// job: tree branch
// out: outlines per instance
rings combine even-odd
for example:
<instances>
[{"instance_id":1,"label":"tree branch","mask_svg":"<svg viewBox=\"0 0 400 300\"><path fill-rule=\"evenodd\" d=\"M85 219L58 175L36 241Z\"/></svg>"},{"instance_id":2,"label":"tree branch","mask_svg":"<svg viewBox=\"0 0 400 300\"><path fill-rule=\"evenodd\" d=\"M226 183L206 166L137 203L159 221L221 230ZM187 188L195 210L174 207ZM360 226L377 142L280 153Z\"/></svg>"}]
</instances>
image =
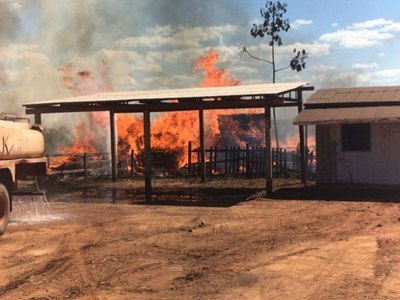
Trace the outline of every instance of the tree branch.
<instances>
[{"instance_id":1,"label":"tree branch","mask_svg":"<svg viewBox=\"0 0 400 300\"><path fill-rule=\"evenodd\" d=\"M243 53L247 53L251 58L261 61L271 64L273 64L272 62L265 59L259 58L255 56L248 51L246 47L243 46L242 49Z\"/></svg>"},{"instance_id":2,"label":"tree branch","mask_svg":"<svg viewBox=\"0 0 400 300\"><path fill-rule=\"evenodd\" d=\"M285 67L275 70L275 72L277 72L285 70L289 68L291 66L289 65L286 67Z\"/></svg>"}]
</instances>

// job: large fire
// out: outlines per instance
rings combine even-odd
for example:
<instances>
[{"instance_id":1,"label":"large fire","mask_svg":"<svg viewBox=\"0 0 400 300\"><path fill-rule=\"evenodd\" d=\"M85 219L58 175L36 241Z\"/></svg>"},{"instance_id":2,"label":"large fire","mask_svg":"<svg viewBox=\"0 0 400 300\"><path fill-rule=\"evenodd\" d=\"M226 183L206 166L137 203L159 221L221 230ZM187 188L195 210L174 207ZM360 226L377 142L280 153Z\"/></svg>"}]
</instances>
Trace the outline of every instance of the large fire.
<instances>
[{"instance_id":1,"label":"large fire","mask_svg":"<svg viewBox=\"0 0 400 300\"><path fill-rule=\"evenodd\" d=\"M188 159L187 146L189 141L193 141L195 148L199 140L198 131L198 111L193 111L185 112L153 113L151 125L151 141L152 149L173 152L177 158L177 166L182 166L186 164ZM90 112L76 126L74 133L72 146L60 146L59 150L64 153L84 153L107 152L106 144L108 133L103 129L108 127L109 118L107 113ZM100 78L96 78L90 71L77 69L74 65L70 64L60 69L61 78L63 85L73 96L108 91L112 90L108 78L107 65L106 61L102 61ZM133 114L117 114L116 121L118 140L118 157L122 160L129 158L132 150L138 158L143 149L143 120L141 115ZM210 49L207 54L198 58L194 64L194 72L204 72L204 77L199 86L204 87L238 85L240 81L231 77L228 71L216 66L219 60L219 54L216 50ZM205 111L205 126L206 146L230 146L221 139L219 116L230 115L244 112L231 109L211 111ZM263 132L254 126L249 126L246 133L250 136L263 136ZM240 129L232 120L228 127L235 132ZM233 144L244 146L244 142L237 138ZM290 145L294 144L294 140L288 140L282 144Z\"/></svg>"},{"instance_id":2,"label":"large fire","mask_svg":"<svg viewBox=\"0 0 400 300\"><path fill-rule=\"evenodd\" d=\"M168 149L178 153L178 165L182 167L187 161L187 147L188 141L198 141L198 112L184 112L158 113L152 122L151 133L151 143L153 149ZM73 142L71 146L62 146L58 149L64 153L93 152L100 151L96 141L104 141L104 139L96 137L94 127L101 126L107 126L107 116L101 113L92 112L76 126ZM120 158L126 157L132 149L137 155L143 148L143 131L142 116L131 114L118 114L116 119L118 136L118 154ZM75 96L111 90L110 86L104 83L98 85L92 73L86 70L78 70L70 64L60 69L63 85ZM204 78L200 85L203 87L235 85L239 84L239 80L233 79L226 70L216 66L219 59L219 53L212 49L204 56L199 57L194 66L194 70L204 72ZM217 141L219 133L217 112L206 112L205 116L206 120L206 143L211 146ZM234 110L226 110L218 113L229 114ZM102 78L106 77L103 71Z\"/></svg>"},{"instance_id":3,"label":"large fire","mask_svg":"<svg viewBox=\"0 0 400 300\"><path fill-rule=\"evenodd\" d=\"M158 113L156 119L152 122L151 133L151 140L152 148L157 149L168 149L178 154L178 166L183 166L187 161L187 149L188 141L192 141L196 142L199 138L198 133L198 112L191 111L183 112ZM228 72L224 69L216 67L219 57L219 53L212 49L204 56L199 57L195 64L194 71L203 71L205 75L203 80L200 85L203 87L235 85L239 84L238 80L232 79ZM121 149L124 153L129 148L136 152L140 152L143 147L143 126L141 117L132 117L126 114L120 114L117 120L118 136L120 141ZM217 116L216 112L208 112L205 114L206 122L206 144L211 145L215 143L219 135Z\"/></svg>"}]
</instances>

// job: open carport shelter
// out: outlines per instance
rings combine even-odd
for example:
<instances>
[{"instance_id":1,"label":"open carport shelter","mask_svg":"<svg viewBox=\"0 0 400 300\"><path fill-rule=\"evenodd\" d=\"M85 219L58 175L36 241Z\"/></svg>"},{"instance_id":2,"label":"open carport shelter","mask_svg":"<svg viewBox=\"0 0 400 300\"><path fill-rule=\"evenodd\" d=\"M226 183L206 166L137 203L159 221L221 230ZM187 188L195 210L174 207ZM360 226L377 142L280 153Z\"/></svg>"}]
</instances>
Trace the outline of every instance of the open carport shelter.
<instances>
[{"instance_id":1,"label":"open carport shelter","mask_svg":"<svg viewBox=\"0 0 400 300\"><path fill-rule=\"evenodd\" d=\"M317 182L325 184L366 184L389 185L400 185L400 161L398 157L400 146L400 86L380 86L376 87L335 88L327 89L321 89L312 94L305 104L304 110L295 118L294 125L316 125L317 174Z\"/></svg>"},{"instance_id":2,"label":"open carport shelter","mask_svg":"<svg viewBox=\"0 0 400 300\"><path fill-rule=\"evenodd\" d=\"M28 115L34 115L36 124L42 124L41 114L99 111L109 112L111 149L112 179L116 181L117 173L117 146L115 120L115 114L122 113L143 113L144 138L145 192L146 201L150 201L152 193L151 178L151 129L150 114L154 112L168 112L197 110L199 115L200 173L203 182L206 177L205 156L204 110L264 108L265 112L266 176L266 186L267 196L272 194L272 172L271 149L271 107L297 107L301 112L303 99L302 92L313 90L313 87L303 82L292 83L265 84L199 88L176 89L101 93L90 95L24 104ZM299 130L303 180L305 180L304 128L300 125Z\"/></svg>"}]
</instances>

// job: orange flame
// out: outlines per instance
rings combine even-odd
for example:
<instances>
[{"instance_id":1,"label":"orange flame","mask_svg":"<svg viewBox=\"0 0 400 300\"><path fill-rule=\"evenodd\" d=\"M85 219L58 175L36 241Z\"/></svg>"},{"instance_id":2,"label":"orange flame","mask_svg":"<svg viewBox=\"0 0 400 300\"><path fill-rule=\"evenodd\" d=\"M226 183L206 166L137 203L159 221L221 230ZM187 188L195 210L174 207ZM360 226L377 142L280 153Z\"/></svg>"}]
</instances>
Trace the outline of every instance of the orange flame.
<instances>
[{"instance_id":1,"label":"orange flame","mask_svg":"<svg viewBox=\"0 0 400 300\"><path fill-rule=\"evenodd\" d=\"M217 68L216 65L219 59L219 54L215 49L210 49L207 55L199 57L195 64L195 70L203 70L205 74L204 78L200 85L202 87L228 86L235 86L240 84L239 80L232 79L229 74L225 69Z\"/></svg>"},{"instance_id":2,"label":"orange flame","mask_svg":"<svg viewBox=\"0 0 400 300\"><path fill-rule=\"evenodd\" d=\"M178 165L183 166L187 161L187 153L186 149L188 141L198 141L198 112L172 112L157 114L157 118L152 122L151 135L152 148L170 149L179 153ZM70 64L60 69L62 85L75 96L102 91L110 91L112 87L108 83L108 69L106 60L101 60L101 69L102 85L97 84L92 72L85 70L77 70L74 65ZM138 153L143 149L143 129L142 118L132 114L118 114L116 120L118 136L118 151L120 159L125 156L132 150ZM105 128L108 118L103 114L93 112L89 114L90 124L85 121L77 125L74 135L74 143L69 147L61 146L60 150L64 152L94 152L99 151L96 145L99 140L104 142L104 138L97 137L92 133L99 131L93 130L94 124L98 124L101 128ZM204 78L199 86L203 87L237 85L241 82L232 78L226 70L216 66L219 60L219 53L211 48L206 55L199 57L194 66L194 71L204 71ZM205 123L206 145L214 145L219 137L218 115L235 113L233 110L209 111L205 113Z\"/></svg>"},{"instance_id":3,"label":"orange flame","mask_svg":"<svg viewBox=\"0 0 400 300\"><path fill-rule=\"evenodd\" d=\"M102 128L106 128L108 121L107 115L103 112L90 112L82 116L82 117L73 130L73 140L72 145L68 146L62 145L57 149L64 153L88 153L103 152L105 148L104 141L107 135ZM110 88L103 79L103 84L98 84L96 79L91 71L85 70L79 70L72 64L67 64L67 65L59 68L62 85L74 96L78 96L97 92L110 90ZM66 162L69 158L65 158Z\"/></svg>"}]
</instances>

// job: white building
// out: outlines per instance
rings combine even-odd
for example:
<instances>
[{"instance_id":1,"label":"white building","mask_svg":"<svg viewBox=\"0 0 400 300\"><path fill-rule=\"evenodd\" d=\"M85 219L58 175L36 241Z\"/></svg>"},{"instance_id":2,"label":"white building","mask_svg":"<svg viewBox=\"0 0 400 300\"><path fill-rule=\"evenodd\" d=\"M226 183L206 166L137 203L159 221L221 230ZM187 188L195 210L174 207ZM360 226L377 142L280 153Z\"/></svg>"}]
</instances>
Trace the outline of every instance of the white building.
<instances>
[{"instance_id":1,"label":"white building","mask_svg":"<svg viewBox=\"0 0 400 300\"><path fill-rule=\"evenodd\" d=\"M315 92L305 103L305 108L295 119L294 125L316 125L317 183L370 184L400 185L400 85L392 87L371 87L322 89Z\"/></svg>"}]
</instances>

